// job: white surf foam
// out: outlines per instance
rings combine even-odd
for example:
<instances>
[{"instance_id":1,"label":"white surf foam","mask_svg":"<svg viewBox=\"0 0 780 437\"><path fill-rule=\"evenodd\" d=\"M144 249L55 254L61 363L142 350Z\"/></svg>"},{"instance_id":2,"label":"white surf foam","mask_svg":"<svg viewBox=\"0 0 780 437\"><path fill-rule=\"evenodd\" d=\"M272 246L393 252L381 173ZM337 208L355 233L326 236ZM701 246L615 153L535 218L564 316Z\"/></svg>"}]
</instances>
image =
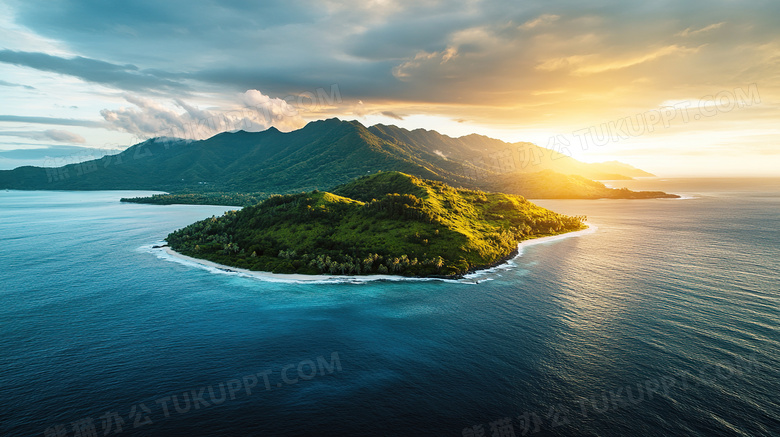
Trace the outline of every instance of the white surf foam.
<instances>
[{"instance_id":1,"label":"white surf foam","mask_svg":"<svg viewBox=\"0 0 780 437\"><path fill-rule=\"evenodd\" d=\"M368 275L362 276L328 275L282 274L249 270L223 265L206 260L198 259L181 254L166 246L162 247L166 242L159 242L154 244L140 247L139 250L153 254L160 259L178 263L190 267L198 268L216 274L223 274L250 278L269 282L292 283L321 284L347 283L356 284L378 281L440 281L457 283L457 280L438 278L418 278L389 275Z\"/></svg>"},{"instance_id":2,"label":"white surf foam","mask_svg":"<svg viewBox=\"0 0 780 437\"><path fill-rule=\"evenodd\" d=\"M494 280L491 276L518 266L514 260L522 255L525 248L532 245L543 244L592 233L598 228L591 224L588 229L555 236L545 237L524 241L518 244L518 254L506 262L496 266L465 275L462 279L424 278L419 278L390 275L368 275L360 276L326 275L284 274L248 270L224 265L183 255L166 246L164 240L155 243L139 247L139 251L150 253L160 259L204 270L216 274L222 274L249 278L263 281L283 283L330 284L343 283L360 284L378 281L439 281L452 283L471 284Z\"/></svg>"},{"instance_id":3,"label":"white surf foam","mask_svg":"<svg viewBox=\"0 0 780 437\"><path fill-rule=\"evenodd\" d=\"M554 236L544 237L523 241L518 244L518 252L516 256L502 264L486 269L481 270L463 276L465 280L478 280L480 281L489 280L492 278L482 278L485 276L493 275L513 268L517 266L516 260L523 255L525 249L531 246L550 243L570 238L588 235L596 232L598 228L595 224L589 224L587 229Z\"/></svg>"}]
</instances>

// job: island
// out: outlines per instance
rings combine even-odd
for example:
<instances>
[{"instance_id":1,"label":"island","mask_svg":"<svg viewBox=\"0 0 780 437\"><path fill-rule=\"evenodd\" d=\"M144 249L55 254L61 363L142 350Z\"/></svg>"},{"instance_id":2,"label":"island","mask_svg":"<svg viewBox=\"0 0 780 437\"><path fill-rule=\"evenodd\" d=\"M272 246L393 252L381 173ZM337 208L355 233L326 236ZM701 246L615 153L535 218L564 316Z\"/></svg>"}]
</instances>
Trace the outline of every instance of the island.
<instances>
[{"instance_id":1,"label":"island","mask_svg":"<svg viewBox=\"0 0 780 437\"><path fill-rule=\"evenodd\" d=\"M203 220L171 233L166 240L171 249L181 254L237 268L276 273L347 275L394 275L420 277L456 278L473 271L497 265L516 255L520 241L586 229L585 216L566 216L535 205L521 196L452 187L442 182L424 179L400 172L388 171L364 176L337 187L329 192L317 191L271 196L258 204Z\"/></svg>"}]
</instances>

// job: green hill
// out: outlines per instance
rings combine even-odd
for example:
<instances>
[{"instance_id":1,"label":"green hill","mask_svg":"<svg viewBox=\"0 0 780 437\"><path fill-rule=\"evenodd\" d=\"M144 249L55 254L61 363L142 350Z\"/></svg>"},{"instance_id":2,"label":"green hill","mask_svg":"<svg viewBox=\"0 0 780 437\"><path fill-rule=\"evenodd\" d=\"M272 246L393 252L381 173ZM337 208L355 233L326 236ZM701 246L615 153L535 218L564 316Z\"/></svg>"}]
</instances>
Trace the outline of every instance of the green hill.
<instances>
[{"instance_id":1,"label":"green hill","mask_svg":"<svg viewBox=\"0 0 780 437\"><path fill-rule=\"evenodd\" d=\"M564 216L535 205L519 196L454 188L438 181L425 180L399 172L382 172L352 181L329 192L317 191L271 197L257 205L198 222L170 234L167 238L170 247L181 253L235 267L280 273L331 274L384 274L452 277L500 263L516 253L518 243L523 240L584 229L583 217Z\"/></svg>"},{"instance_id":2,"label":"green hill","mask_svg":"<svg viewBox=\"0 0 780 437\"><path fill-rule=\"evenodd\" d=\"M156 203L189 203L213 200L223 204L236 192L254 199L263 198L272 193L288 193L332 188L360 176L381 171L402 171L417 176L467 188L506 192L533 198L553 197L564 198L625 197L626 193L600 186L584 189L575 177L617 179L648 174L620 163L586 164L529 143L508 143L478 135L455 138L420 129L411 131L392 126L378 125L367 128L358 122L330 119L310 123L300 130L283 133L274 128L261 132L245 132L223 133L202 141L192 141L158 138L139 143L119 154L57 168L25 167L0 172L0 188L15 189L78 190L167 190L171 195L147 200ZM553 171L557 189L552 192L549 186L540 187L541 181L548 182ZM530 162L523 161L530 156L535 157ZM497 186L497 179L506 182ZM248 200L241 205L253 204Z\"/></svg>"}]
</instances>

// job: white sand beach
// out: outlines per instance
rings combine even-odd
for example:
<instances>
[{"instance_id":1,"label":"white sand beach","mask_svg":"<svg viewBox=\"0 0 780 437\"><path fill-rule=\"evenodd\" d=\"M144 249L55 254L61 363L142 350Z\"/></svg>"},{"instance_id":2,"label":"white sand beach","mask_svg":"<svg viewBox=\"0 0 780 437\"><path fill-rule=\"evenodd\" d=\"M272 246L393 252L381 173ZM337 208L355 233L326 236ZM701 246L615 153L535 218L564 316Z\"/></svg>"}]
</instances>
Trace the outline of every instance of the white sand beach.
<instances>
[{"instance_id":1,"label":"white sand beach","mask_svg":"<svg viewBox=\"0 0 780 437\"><path fill-rule=\"evenodd\" d=\"M593 233L598 229L591 223L587 229L554 236L544 237L524 241L518 244L518 254L506 262L499 265L464 275L463 279L423 278L417 278L392 275L362 275L358 276L332 275L282 274L268 272L256 271L223 265L210 261L196 258L181 254L167 246L163 242L139 248L155 254L159 258L189 266L203 269L216 273L237 275L272 282L313 283L355 283L375 281L441 281L474 284L478 283L486 275L515 267L514 259L521 256L525 248L534 245L543 244Z\"/></svg>"}]
</instances>

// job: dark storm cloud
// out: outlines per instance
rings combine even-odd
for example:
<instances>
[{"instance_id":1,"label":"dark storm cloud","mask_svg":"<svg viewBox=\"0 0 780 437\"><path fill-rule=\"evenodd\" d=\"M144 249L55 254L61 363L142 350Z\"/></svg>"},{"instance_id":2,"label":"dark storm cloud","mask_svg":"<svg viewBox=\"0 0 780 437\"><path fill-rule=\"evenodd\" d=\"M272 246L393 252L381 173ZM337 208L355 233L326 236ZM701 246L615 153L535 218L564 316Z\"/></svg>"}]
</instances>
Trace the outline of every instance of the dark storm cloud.
<instances>
[{"instance_id":1,"label":"dark storm cloud","mask_svg":"<svg viewBox=\"0 0 780 437\"><path fill-rule=\"evenodd\" d=\"M0 50L0 62L33 68L39 70L73 76L89 82L113 86L121 89L137 91L155 89L182 89L187 87L181 83L163 77L148 70L142 72L133 64L119 65L83 57L76 57L68 59L43 53L6 50Z\"/></svg>"}]
</instances>

